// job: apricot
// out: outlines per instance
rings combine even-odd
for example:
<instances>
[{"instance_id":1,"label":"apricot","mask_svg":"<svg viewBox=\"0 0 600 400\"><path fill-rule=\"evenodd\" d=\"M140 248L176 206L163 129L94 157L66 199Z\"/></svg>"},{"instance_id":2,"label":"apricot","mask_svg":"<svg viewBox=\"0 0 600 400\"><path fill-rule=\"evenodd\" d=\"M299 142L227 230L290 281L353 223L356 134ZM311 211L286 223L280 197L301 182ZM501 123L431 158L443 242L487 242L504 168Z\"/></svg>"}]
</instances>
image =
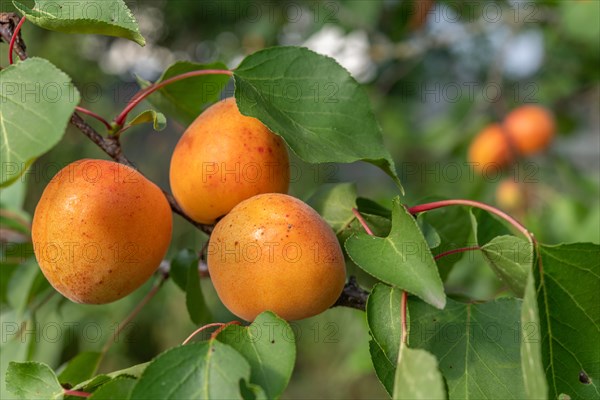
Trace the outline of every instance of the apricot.
<instances>
[{"instance_id":1,"label":"apricot","mask_svg":"<svg viewBox=\"0 0 600 400\"><path fill-rule=\"evenodd\" d=\"M261 194L241 202L218 222L211 236L207 252L207 260L210 276L219 297L223 303L232 313L245 320L252 321L261 312L269 310L288 320L298 320L319 314L334 304L345 284L345 265L343 253L332 229L311 207L296 198L283 194Z\"/></svg>"},{"instance_id":2,"label":"apricot","mask_svg":"<svg viewBox=\"0 0 600 400\"><path fill-rule=\"evenodd\" d=\"M471 143L468 153L469 162L472 163L475 170L481 173L489 169L496 171L506 166L512 161L513 157L512 150L505 134L500 124L490 124L479 133Z\"/></svg>"},{"instance_id":3,"label":"apricot","mask_svg":"<svg viewBox=\"0 0 600 400\"><path fill-rule=\"evenodd\" d=\"M510 179L503 179L498 185L496 189L496 201L499 207L508 211L514 211L524 207L526 195L525 196L524 189L518 183Z\"/></svg>"},{"instance_id":4,"label":"apricot","mask_svg":"<svg viewBox=\"0 0 600 400\"><path fill-rule=\"evenodd\" d=\"M287 193L290 176L288 155L284 141L272 132L257 119L245 116L239 112L234 97L216 103L204 111L185 131L173 153L170 166L170 182L173 195L182 208L191 218L200 223L211 224L227 213L240 202L255 195L263 193Z\"/></svg>"},{"instance_id":5,"label":"apricot","mask_svg":"<svg viewBox=\"0 0 600 400\"><path fill-rule=\"evenodd\" d=\"M35 255L43 273L54 288L66 297L77 303L100 304L111 302L126 296L147 281L161 263L170 243L172 228L172 216L169 204L160 189L133 168L109 161L85 159L68 165L56 174L47 185L35 210L32 225L32 236Z\"/></svg>"},{"instance_id":6,"label":"apricot","mask_svg":"<svg viewBox=\"0 0 600 400\"><path fill-rule=\"evenodd\" d=\"M552 141L555 131L555 123L553 115L546 109L542 107L534 105L525 105L517 108L510 112L505 118L503 123L503 127L511 142L521 155L531 155L547 148Z\"/></svg>"}]
</instances>

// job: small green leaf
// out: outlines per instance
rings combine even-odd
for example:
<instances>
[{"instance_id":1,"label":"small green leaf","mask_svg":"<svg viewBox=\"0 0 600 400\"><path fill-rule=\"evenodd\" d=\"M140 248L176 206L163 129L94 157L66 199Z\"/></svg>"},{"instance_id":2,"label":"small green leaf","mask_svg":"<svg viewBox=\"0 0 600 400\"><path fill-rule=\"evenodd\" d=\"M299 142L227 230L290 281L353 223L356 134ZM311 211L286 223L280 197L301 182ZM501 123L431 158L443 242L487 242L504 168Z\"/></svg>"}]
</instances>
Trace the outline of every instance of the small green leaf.
<instances>
[{"instance_id":1,"label":"small green leaf","mask_svg":"<svg viewBox=\"0 0 600 400\"><path fill-rule=\"evenodd\" d=\"M246 327L235 325L229 326L218 335L217 340L229 345L238 351L250 364L252 371L251 382L263 388L268 398L277 398L282 394L288 383L292 373L295 361L296 353L294 333L286 321L267 311L260 314L250 326Z\"/></svg>"},{"instance_id":2,"label":"small green leaf","mask_svg":"<svg viewBox=\"0 0 600 400\"><path fill-rule=\"evenodd\" d=\"M384 146L382 134L374 116L367 93L348 72L333 59L316 53L305 48L280 46L259 51L245 58L234 72L236 102L242 114L257 118L275 133L281 136L300 158L310 163L340 162L347 163L363 160L380 167L400 185L391 156Z\"/></svg>"},{"instance_id":3,"label":"small green leaf","mask_svg":"<svg viewBox=\"0 0 600 400\"><path fill-rule=\"evenodd\" d=\"M394 400L399 399L413 400L424 399L446 399L446 394L443 377L438 368L438 362L435 356L425 350L419 349L412 349L402 344L400 350L395 377L393 397Z\"/></svg>"},{"instance_id":4,"label":"small green leaf","mask_svg":"<svg viewBox=\"0 0 600 400\"><path fill-rule=\"evenodd\" d=\"M438 255L444 252L455 249L475 245L475 243L470 243L469 239L472 233L472 228L468 223L470 214L467 208L461 207L445 207L423 213L422 220L434 228L441 240L440 245L435 247L432 251L434 255ZM444 282L455 264L462 258L463 254L454 254L437 259L437 263L441 277ZM431 197L419 202L420 203L442 200L444 198L435 197Z\"/></svg>"},{"instance_id":5,"label":"small green leaf","mask_svg":"<svg viewBox=\"0 0 600 400\"><path fill-rule=\"evenodd\" d=\"M211 315L204 298L201 286L197 260L190 264L188 270L188 275L186 287L186 306L191 319L196 324L200 324L205 323L211 320Z\"/></svg>"},{"instance_id":6,"label":"small green leaf","mask_svg":"<svg viewBox=\"0 0 600 400\"><path fill-rule=\"evenodd\" d=\"M103 355L99 352L83 352L78 354L66 364L65 368L60 373L58 377L60 383L63 385L67 384L73 387L80 383L89 379L93 376Z\"/></svg>"},{"instance_id":7,"label":"small green leaf","mask_svg":"<svg viewBox=\"0 0 600 400\"><path fill-rule=\"evenodd\" d=\"M135 386L131 395L131 400L153 398L166 400L193 399L242 399L239 384L241 379L250 380L250 367L247 361L236 351L231 347L215 340L210 341L191 344L170 349L156 357L145 370Z\"/></svg>"},{"instance_id":8,"label":"small green leaf","mask_svg":"<svg viewBox=\"0 0 600 400\"><path fill-rule=\"evenodd\" d=\"M130 10L123 0L104 0L100 1L86 0L77 1L61 0L36 0L33 10L17 1L13 1L14 6L28 18L26 19L45 29L66 33L97 34L120 37L132 40L142 46L146 45L145 40L139 31L138 25Z\"/></svg>"},{"instance_id":9,"label":"small green leaf","mask_svg":"<svg viewBox=\"0 0 600 400\"><path fill-rule=\"evenodd\" d=\"M554 398L563 393L574 399L600 398L600 370L598 362L600 358L600 347L598 341L600 332L600 245L586 243L575 243L555 246L540 245L539 250L541 259L534 269L536 281L540 323L539 329L542 334L542 357L549 388L549 398ZM588 378L589 383L581 383L580 378L582 371Z\"/></svg>"},{"instance_id":10,"label":"small green leaf","mask_svg":"<svg viewBox=\"0 0 600 400\"><path fill-rule=\"evenodd\" d=\"M393 285L414 294L438 308L443 309L446 301L444 290L435 262L425 239L415 220L401 204L398 196L393 202L392 215L392 228L390 234L385 238L370 236L364 232L352 236L346 241L345 246L349 256L357 265L370 274L386 283Z\"/></svg>"},{"instance_id":11,"label":"small green leaf","mask_svg":"<svg viewBox=\"0 0 600 400\"><path fill-rule=\"evenodd\" d=\"M158 131L162 131L166 126L166 118L163 113L159 113L153 110L146 110L135 117L126 125L133 126L145 123L152 123L154 130Z\"/></svg>"},{"instance_id":12,"label":"small green leaf","mask_svg":"<svg viewBox=\"0 0 600 400\"><path fill-rule=\"evenodd\" d=\"M120 376L100 386L89 398L91 400L105 400L124 399L128 399L137 381L136 379L126 376Z\"/></svg>"},{"instance_id":13,"label":"small green leaf","mask_svg":"<svg viewBox=\"0 0 600 400\"><path fill-rule=\"evenodd\" d=\"M521 311L521 339L520 343L521 365L527 398L533 400L548 398L548 386L546 380L542 361L541 346L541 337L538 304L536 296L535 280L533 270L530 269L526 283Z\"/></svg>"},{"instance_id":14,"label":"small green leaf","mask_svg":"<svg viewBox=\"0 0 600 400\"><path fill-rule=\"evenodd\" d=\"M182 290L186 290L189 272L188 271L192 264L198 265L198 254L194 251L190 249L181 249L171 261L170 276L173 280Z\"/></svg>"},{"instance_id":15,"label":"small green leaf","mask_svg":"<svg viewBox=\"0 0 600 400\"><path fill-rule=\"evenodd\" d=\"M439 235L433 226L428 223L424 218L425 214L423 213L417 216L417 223L425 238L427 242L430 249L433 249L437 247L441 244L441 239Z\"/></svg>"},{"instance_id":16,"label":"small green leaf","mask_svg":"<svg viewBox=\"0 0 600 400\"><path fill-rule=\"evenodd\" d=\"M352 209L356 207L356 185L353 183L342 183L338 184L327 184L323 185L308 199L307 203L319 213L331 227L338 234L350 224L355 218Z\"/></svg>"},{"instance_id":17,"label":"small green leaf","mask_svg":"<svg viewBox=\"0 0 600 400\"><path fill-rule=\"evenodd\" d=\"M489 212L479 209L470 208L469 212L471 216L471 220L478 246L483 246L498 236L504 236L512 234L496 217L491 215Z\"/></svg>"},{"instance_id":18,"label":"small green leaf","mask_svg":"<svg viewBox=\"0 0 600 400\"><path fill-rule=\"evenodd\" d=\"M390 219L392 214L391 210L368 198L359 197L356 199L356 203L360 212L369 214L376 215Z\"/></svg>"},{"instance_id":19,"label":"small green leaf","mask_svg":"<svg viewBox=\"0 0 600 400\"><path fill-rule=\"evenodd\" d=\"M21 399L36 399L40 398L49 399L63 399L63 390L56 376L50 367L42 363L34 362L25 362L23 363L11 362L6 373L6 382L8 391L9 391Z\"/></svg>"},{"instance_id":20,"label":"small green leaf","mask_svg":"<svg viewBox=\"0 0 600 400\"><path fill-rule=\"evenodd\" d=\"M128 368L111 372L111 373L104 374L96 376L75 386L72 390L80 390L86 392L93 392L103 385L112 380L116 378L123 377L128 377L136 379L140 378L145 369L150 363L148 362L146 363L138 364Z\"/></svg>"},{"instance_id":21,"label":"small green leaf","mask_svg":"<svg viewBox=\"0 0 600 400\"><path fill-rule=\"evenodd\" d=\"M55 146L63 136L68 122L81 97L68 76L46 60L39 58L30 58L0 70L0 81L2 81L2 91L0 95L0 102L2 109L0 116L0 157L4 165L0 178L0 186L8 185L18 179L35 159Z\"/></svg>"},{"instance_id":22,"label":"small green leaf","mask_svg":"<svg viewBox=\"0 0 600 400\"><path fill-rule=\"evenodd\" d=\"M211 74L187 78L164 87L149 96L147 100L158 109L187 125L194 121L206 107L217 100L230 79L229 75L219 74ZM211 69L222 70L228 70L224 63L200 64L187 61L178 61L166 69L162 75L155 83L159 83L181 74L194 71ZM138 82L142 88L148 87L151 83L137 76Z\"/></svg>"},{"instance_id":23,"label":"small green leaf","mask_svg":"<svg viewBox=\"0 0 600 400\"><path fill-rule=\"evenodd\" d=\"M484 257L497 275L511 288L518 297L522 297L524 293L528 272L531 270L533 258L533 245L526 240L513 236L501 236L493 239L481 248Z\"/></svg>"},{"instance_id":24,"label":"small green leaf","mask_svg":"<svg viewBox=\"0 0 600 400\"><path fill-rule=\"evenodd\" d=\"M175 256L171 262L171 276L177 285L186 292L186 306L191 319L196 324L205 323L211 319L211 315L204 298L200 282L200 278L198 268L199 258L197 253L190 249L183 249Z\"/></svg>"},{"instance_id":25,"label":"small green leaf","mask_svg":"<svg viewBox=\"0 0 600 400\"><path fill-rule=\"evenodd\" d=\"M392 363L375 340L371 340L369 343L369 348L372 362L377 376L380 381L390 396L393 396L393 391L396 367L396 363Z\"/></svg>"},{"instance_id":26,"label":"small green leaf","mask_svg":"<svg viewBox=\"0 0 600 400\"><path fill-rule=\"evenodd\" d=\"M400 319L401 311L401 301L402 291L384 284L376 284L373 288L367 300L366 311L367 320L371 334L374 340L395 368L396 361L398 358L399 347L401 338L401 323Z\"/></svg>"}]
</instances>

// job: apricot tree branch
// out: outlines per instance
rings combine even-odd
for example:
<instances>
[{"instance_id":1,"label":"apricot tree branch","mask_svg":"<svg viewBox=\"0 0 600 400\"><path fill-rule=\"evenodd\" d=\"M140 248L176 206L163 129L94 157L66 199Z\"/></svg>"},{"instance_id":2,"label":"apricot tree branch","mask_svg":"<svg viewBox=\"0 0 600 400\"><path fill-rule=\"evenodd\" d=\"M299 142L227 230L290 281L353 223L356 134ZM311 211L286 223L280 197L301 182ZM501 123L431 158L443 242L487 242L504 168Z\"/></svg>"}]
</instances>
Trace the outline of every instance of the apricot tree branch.
<instances>
[{"instance_id":1,"label":"apricot tree branch","mask_svg":"<svg viewBox=\"0 0 600 400\"><path fill-rule=\"evenodd\" d=\"M346 307L353 308L364 311L366 310L366 304L369 294L369 292L363 289L359 286L355 277L351 275L348 282L345 286L340 296L337 300L332 307L342 306Z\"/></svg>"},{"instance_id":2,"label":"apricot tree branch","mask_svg":"<svg viewBox=\"0 0 600 400\"><path fill-rule=\"evenodd\" d=\"M80 117L77 113L73 113L70 122L102 150L115 161L133 168L137 169L135 166L123 153L119 138L115 136L105 137L99 134L96 130ZM16 25L19 21L19 15L12 13L0 13L0 35L5 42L10 43ZM189 222L197 228L209 235L212 231L212 226L201 224L195 221L183 211L171 194L162 190L173 212L179 215ZM15 42L15 49L21 60L25 60L28 56L25 50L26 46L20 35ZM106 121L102 122L106 125ZM80 107L79 111L83 110Z\"/></svg>"}]
</instances>

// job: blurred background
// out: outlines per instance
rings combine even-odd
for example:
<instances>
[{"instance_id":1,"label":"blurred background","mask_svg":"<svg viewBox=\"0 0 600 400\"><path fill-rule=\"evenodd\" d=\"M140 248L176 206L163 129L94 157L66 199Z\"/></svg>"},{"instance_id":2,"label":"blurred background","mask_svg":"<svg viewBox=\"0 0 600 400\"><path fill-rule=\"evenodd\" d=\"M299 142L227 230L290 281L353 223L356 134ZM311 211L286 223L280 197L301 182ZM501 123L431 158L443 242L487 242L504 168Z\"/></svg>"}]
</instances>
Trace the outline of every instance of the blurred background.
<instances>
[{"instance_id":1,"label":"blurred background","mask_svg":"<svg viewBox=\"0 0 600 400\"><path fill-rule=\"evenodd\" d=\"M497 205L519 218L544 243L587 241L600 242L600 1L413 1L403 0L296 1L207 1L152 0L128 2L148 43L143 48L130 41L98 36L80 36L45 31L26 23L22 31L30 55L47 58L72 77L84 99L81 105L111 119L138 89L134 75L153 81L176 59L205 63L221 61L234 69L246 55L273 45L305 46L334 58L365 86L406 191L404 202L411 205L429 196L475 199ZM317 317L292 324L299 338L297 368L284 398L385 398L386 394L374 375L369 355L367 329L363 312L347 309L332 309ZM106 306L84 306L68 303L55 296L40 304L37 319L32 319L25 339L7 340L17 318L3 306L2 369L8 361L30 357L57 367L82 350L99 350L116 326L149 289L150 283L127 298ZM523 103L537 103L551 109L557 121L557 135L549 150L520 161L496 175L480 177L467 164L467 149L474 136L489 123L500 121L508 111ZM122 335L100 367L104 372L147 361L158 353L183 341L195 329L186 313L184 293L169 281ZM389 207L398 190L384 173L365 163L346 165L308 165L293 157L295 174L290 193L306 200L322 183L356 182L360 196L371 198ZM25 213L31 215L45 185L64 164L85 157L104 158L104 154L72 127L60 145L37 161L24 181L2 191L2 206L17 208L24 201ZM167 130L155 133L150 126L133 127L123 138L124 152L153 180L167 190L169 155L186 127L169 118ZM476 253L457 257L446 284L457 293L484 300L491 298L503 288ZM186 248L199 249L207 238L177 216L171 252ZM10 297L18 299L35 278L35 264L27 271L2 279ZM217 322L233 319L220 304L208 280L201 283ZM513 196L498 196L498 188L505 180L514 183ZM1 44L2 65L6 65L6 44ZM2 0L2 11L12 11L10 2ZM358 276L365 287L372 284L367 277ZM232 85L222 96L232 96Z\"/></svg>"}]
</instances>

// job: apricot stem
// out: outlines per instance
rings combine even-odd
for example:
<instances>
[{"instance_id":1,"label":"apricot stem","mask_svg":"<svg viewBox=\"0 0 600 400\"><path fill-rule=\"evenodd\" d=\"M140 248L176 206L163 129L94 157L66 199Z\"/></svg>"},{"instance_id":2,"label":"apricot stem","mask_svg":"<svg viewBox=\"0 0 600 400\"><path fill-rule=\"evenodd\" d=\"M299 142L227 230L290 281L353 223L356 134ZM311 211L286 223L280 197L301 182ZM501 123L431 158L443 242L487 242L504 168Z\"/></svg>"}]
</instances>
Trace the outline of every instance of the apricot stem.
<instances>
[{"instance_id":1,"label":"apricot stem","mask_svg":"<svg viewBox=\"0 0 600 400\"><path fill-rule=\"evenodd\" d=\"M85 108L76 105L75 110L77 111L90 116L96 119L102 123L109 131L112 130L112 126L101 116L98 114Z\"/></svg>"},{"instance_id":2,"label":"apricot stem","mask_svg":"<svg viewBox=\"0 0 600 400\"><path fill-rule=\"evenodd\" d=\"M535 240L533 234L527 230L527 228L514 218L502 211L490 205L476 201L464 199L454 199L450 200L446 200L428 203L408 208L408 212L414 215L419 213L453 205L460 205L473 207L482 209L498 216L503 219L524 235L528 239L530 243L534 244Z\"/></svg>"},{"instance_id":3,"label":"apricot stem","mask_svg":"<svg viewBox=\"0 0 600 400\"><path fill-rule=\"evenodd\" d=\"M234 325L241 325L241 322L236 320L235 320L224 324L217 329L212 333L210 338L213 339L215 339L223 330L229 326Z\"/></svg>"},{"instance_id":4,"label":"apricot stem","mask_svg":"<svg viewBox=\"0 0 600 400\"><path fill-rule=\"evenodd\" d=\"M86 398L91 396L91 393L80 391L65 389L64 390L64 394L68 396L82 397Z\"/></svg>"},{"instance_id":5,"label":"apricot stem","mask_svg":"<svg viewBox=\"0 0 600 400\"><path fill-rule=\"evenodd\" d=\"M365 220L358 210L356 208L352 208L352 211L355 216L365 230L367 234L371 235L369 236L374 236L373 232L371 230L367 224Z\"/></svg>"},{"instance_id":6,"label":"apricot stem","mask_svg":"<svg viewBox=\"0 0 600 400\"><path fill-rule=\"evenodd\" d=\"M144 89L140 90L130 101L128 105L123 110L114 120L118 127L123 125L129 113L142 101L151 94L160 89L168 85L184 79L198 76L219 74L232 76L234 72L227 70L199 70L197 71L193 71L178 75L157 84L153 84Z\"/></svg>"},{"instance_id":7,"label":"apricot stem","mask_svg":"<svg viewBox=\"0 0 600 400\"><path fill-rule=\"evenodd\" d=\"M444 252L441 253L435 256L434 257L435 261L443 257L453 254L476 250L480 250L482 249L478 246L475 246L471 247L466 247L454 249Z\"/></svg>"},{"instance_id":8,"label":"apricot stem","mask_svg":"<svg viewBox=\"0 0 600 400\"><path fill-rule=\"evenodd\" d=\"M9 64L13 65L13 54L15 43L19 34L20 30L26 19L26 18L27 17L23 16L15 28L15 29L12 35L9 45L9 50L8 56L9 60Z\"/></svg>"},{"instance_id":9,"label":"apricot stem","mask_svg":"<svg viewBox=\"0 0 600 400\"><path fill-rule=\"evenodd\" d=\"M185 345L191 341L195 336L203 331L212 327L218 326L221 328L223 327L227 324L218 322L216 323L210 323L203 326L197 329L185 339L182 343L182 345Z\"/></svg>"}]
</instances>

